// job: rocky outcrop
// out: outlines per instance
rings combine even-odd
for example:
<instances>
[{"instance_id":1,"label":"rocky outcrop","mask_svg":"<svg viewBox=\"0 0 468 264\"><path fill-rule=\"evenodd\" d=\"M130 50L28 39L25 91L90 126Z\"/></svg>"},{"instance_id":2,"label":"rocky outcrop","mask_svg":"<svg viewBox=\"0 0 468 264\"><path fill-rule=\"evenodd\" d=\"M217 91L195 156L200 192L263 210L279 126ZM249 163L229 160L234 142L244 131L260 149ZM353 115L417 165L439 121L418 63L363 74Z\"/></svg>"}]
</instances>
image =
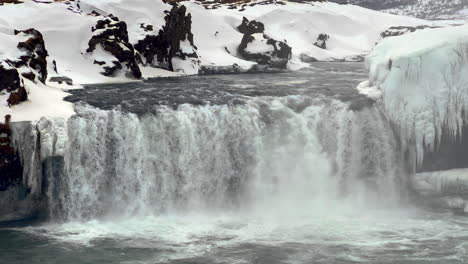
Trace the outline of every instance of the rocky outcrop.
<instances>
[{"instance_id":1,"label":"rocky outcrop","mask_svg":"<svg viewBox=\"0 0 468 264\"><path fill-rule=\"evenodd\" d=\"M43 83L45 83L48 75L47 68L47 61L48 53L46 49L44 40L42 34L38 31L34 29L28 29L26 30L15 30L15 35L22 34L27 37L27 40L18 44L18 49L24 51L24 55L21 56L18 61L12 62L16 68L26 67L30 69L27 71L22 71L22 76L33 81L37 79Z\"/></svg>"},{"instance_id":2,"label":"rocky outcrop","mask_svg":"<svg viewBox=\"0 0 468 264\"><path fill-rule=\"evenodd\" d=\"M127 25L124 21L120 21L117 17L110 15L102 19L97 22L96 26L92 28L94 34L88 44L88 48L86 52L99 57L93 62L103 67L103 75L112 77L117 75L121 70L125 70L125 75L139 79L142 77L140 69L137 62L138 60L138 56L135 52L134 47L129 43ZM108 54L98 54L97 48L102 48L103 52L110 54L109 58L101 58Z\"/></svg>"},{"instance_id":3,"label":"rocky outcrop","mask_svg":"<svg viewBox=\"0 0 468 264\"><path fill-rule=\"evenodd\" d=\"M322 49L327 49L327 42L329 39L330 38L328 34L321 33L323 34L319 34L319 35L316 42L315 41L314 45Z\"/></svg>"},{"instance_id":4,"label":"rocky outcrop","mask_svg":"<svg viewBox=\"0 0 468 264\"><path fill-rule=\"evenodd\" d=\"M292 48L285 42L276 40L269 37L264 33L265 28L263 23L255 21L250 21L244 17L242 24L238 28L239 32L243 33L244 35L238 48L238 52L244 59L257 62L258 64L280 69L284 69L291 58L292 54Z\"/></svg>"},{"instance_id":5,"label":"rocky outcrop","mask_svg":"<svg viewBox=\"0 0 468 264\"><path fill-rule=\"evenodd\" d=\"M23 171L22 167L21 162L13 147L12 148L11 140L10 117L8 114L5 118L5 123L0 125L0 191L6 191L11 186L21 183Z\"/></svg>"},{"instance_id":6,"label":"rocky outcrop","mask_svg":"<svg viewBox=\"0 0 468 264\"><path fill-rule=\"evenodd\" d=\"M16 105L28 99L28 95L23 83L22 78L28 79L34 82L40 82L45 83L48 75L47 68L47 59L48 55L42 34L38 31L34 29L29 29L25 30L15 30L14 34L23 38L25 40L19 42L17 47L22 53L20 57L12 60L11 58L0 61L0 92L5 92L9 93L9 97L7 100L9 106Z\"/></svg>"},{"instance_id":7,"label":"rocky outcrop","mask_svg":"<svg viewBox=\"0 0 468 264\"><path fill-rule=\"evenodd\" d=\"M0 92L6 92L10 94L7 100L8 105L15 105L27 100L27 93L24 86L17 69L5 64L0 64Z\"/></svg>"},{"instance_id":8,"label":"rocky outcrop","mask_svg":"<svg viewBox=\"0 0 468 264\"><path fill-rule=\"evenodd\" d=\"M183 64L189 64L194 74L198 72L199 63L197 51L197 47L195 46L191 30L192 20L191 14L187 13L186 6L174 4L170 11L166 11L165 24L157 35L153 34L149 34L135 45L135 49L142 55L144 63L156 67L166 69L172 71L187 70ZM142 25L141 27L147 32L153 31L152 25Z\"/></svg>"}]
</instances>

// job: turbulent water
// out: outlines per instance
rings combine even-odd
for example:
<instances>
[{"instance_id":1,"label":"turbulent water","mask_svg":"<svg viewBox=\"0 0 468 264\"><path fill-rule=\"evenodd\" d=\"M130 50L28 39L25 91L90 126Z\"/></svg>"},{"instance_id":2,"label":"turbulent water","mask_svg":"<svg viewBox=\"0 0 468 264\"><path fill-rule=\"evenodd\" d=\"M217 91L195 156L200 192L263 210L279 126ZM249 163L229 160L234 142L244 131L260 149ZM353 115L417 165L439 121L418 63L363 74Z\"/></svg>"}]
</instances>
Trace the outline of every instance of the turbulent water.
<instances>
[{"instance_id":1,"label":"turbulent water","mask_svg":"<svg viewBox=\"0 0 468 264\"><path fill-rule=\"evenodd\" d=\"M466 259L467 220L447 213L436 213L412 209L409 203L404 157L397 144L398 140L380 107L357 93L352 89L365 78L361 64L319 64L317 68L295 73L214 76L160 79L142 83L100 86L74 92L69 100L77 102L76 115L66 122L58 120L42 120L38 127L50 127L55 154L45 160L43 184L46 200L46 222L0 227L0 263L318 263L462 263ZM48 138L43 136L42 152L47 153Z\"/></svg>"}]
</instances>

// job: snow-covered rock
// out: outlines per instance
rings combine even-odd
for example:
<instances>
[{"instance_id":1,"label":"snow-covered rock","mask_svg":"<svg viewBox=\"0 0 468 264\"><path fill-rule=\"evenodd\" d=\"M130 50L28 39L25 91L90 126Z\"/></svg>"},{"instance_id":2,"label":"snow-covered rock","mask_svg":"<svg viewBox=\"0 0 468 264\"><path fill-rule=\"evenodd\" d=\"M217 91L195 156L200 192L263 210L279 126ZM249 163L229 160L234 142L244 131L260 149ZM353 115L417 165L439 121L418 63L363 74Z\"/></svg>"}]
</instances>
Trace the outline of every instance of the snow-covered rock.
<instances>
[{"instance_id":1,"label":"snow-covered rock","mask_svg":"<svg viewBox=\"0 0 468 264\"><path fill-rule=\"evenodd\" d=\"M370 71L370 85L382 91L382 99L389 116L399 129L404 148L411 147L416 167L422 164L425 152L435 150L444 132L449 134L453 138L460 137L463 126L467 124L468 116L465 114L468 108L468 25L455 27L424 30L396 37L388 38L379 43L368 58L368 64Z\"/></svg>"},{"instance_id":2,"label":"snow-covered rock","mask_svg":"<svg viewBox=\"0 0 468 264\"><path fill-rule=\"evenodd\" d=\"M103 75L108 76L116 76L125 67L125 75L138 79L142 76L140 69L138 65L134 48L129 42L127 27L127 25L124 21L120 21L117 17L111 15L103 18L97 22L96 26L92 28L93 34L88 44L88 48L86 50L94 59L93 63L102 66L104 70Z\"/></svg>"},{"instance_id":3,"label":"snow-covered rock","mask_svg":"<svg viewBox=\"0 0 468 264\"><path fill-rule=\"evenodd\" d=\"M166 24L160 29L158 34L147 34L144 39L140 40L136 43L135 47L142 55L145 62L151 66L166 69L172 71L178 71L187 74L197 74L199 69L200 60L198 59L197 48L194 44L192 30L191 31L192 19L190 13L187 13L186 7L182 5L180 6L175 4L165 17ZM147 32L151 32L154 26L150 25L142 28Z\"/></svg>"},{"instance_id":4,"label":"snow-covered rock","mask_svg":"<svg viewBox=\"0 0 468 264\"><path fill-rule=\"evenodd\" d=\"M273 39L264 34L265 26L260 22L254 21L256 20L250 21L244 17L242 23L238 28L240 32L244 34L241 42L238 48L238 53L245 59L256 62L261 65L265 65L270 67L283 69L286 68L288 61L291 59L292 53L291 47L286 42Z\"/></svg>"}]
</instances>

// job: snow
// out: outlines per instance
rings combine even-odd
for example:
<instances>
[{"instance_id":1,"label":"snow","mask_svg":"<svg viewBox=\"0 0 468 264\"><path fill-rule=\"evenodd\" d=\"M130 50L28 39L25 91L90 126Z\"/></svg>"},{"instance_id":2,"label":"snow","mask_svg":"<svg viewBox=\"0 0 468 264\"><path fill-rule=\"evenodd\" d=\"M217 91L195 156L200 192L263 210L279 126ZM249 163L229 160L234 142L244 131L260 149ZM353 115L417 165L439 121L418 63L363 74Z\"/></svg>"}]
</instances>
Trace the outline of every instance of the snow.
<instances>
[{"instance_id":1,"label":"snow","mask_svg":"<svg viewBox=\"0 0 468 264\"><path fill-rule=\"evenodd\" d=\"M462 114L468 107L468 25L455 27L425 30L397 37L388 38L378 44L367 60L370 73L370 79L369 86L379 89L382 93L383 103L391 119L400 129L400 134L405 148L413 142L415 146L414 166L418 167L423 160L425 146L430 150L434 149L436 141L441 137L442 129L446 129L454 136L461 132L462 120L468 118Z\"/></svg>"},{"instance_id":2,"label":"snow","mask_svg":"<svg viewBox=\"0 0 468 264\"><path fill-rule=\"evenodd\" d=\"M248 44L247 48L245 49L247 52L254 53L262 53L273 52L275 48L271 45L267 44L268 40L263 37L263 34L259 33L257 34L253 34L252 37L254 38L252 42Z\"/></svg>"},{"instance_id":3,"label":"snow","mask_svg":"<svg viewBox=\"0 0 468 264\"><path fill-rule=\"evenodd\" d=\"M61 89L59 89L44 85L40 83L36 84L27 79L23 78L27 92L28 90L28 100L18 105L8 107L7 102L8 95L0 95L0 117L9 114L13 117L10 119L14 122L21 121L39 120L42 116L67 118L74 115L73 104L62 100L68 94Z\"/></svg>"},{"instance_id":4,"label":"snow","mask_svg":"<svg viewBox=\"0 0 468 264\"><path fill-rule=\"evenodd\" d=\"M242 11L222 6L216 9L206 9L201 4L191 1L183 2L192 17L192 30L200 61L200 65L189 60L174 60L177 73L141 67L144 78L167 76L196 74L199 67L231 67L235 65L244 70L250 69L256 63L241 59L236 52L243 36L237 29L245 15L249 20L257 20L263 22L268 36L280 41L285 41L292 47L293 57L288 66L290 70L296 70L308 65L299 60L302 53L320 60L350 59L369 52L379 39L379 34L390 26L427 24L427 21L381 13L350 5L340 5L333 3L301 3L285 2L285 5L262 5L248 6ZM27 88L31 96L24 106L17 106L10 109L0 105L0 116L9 113L13 114L13 120L36 120L42 115L62 116L66 117L72 114L70 105L61 101L66 94L62 89L76 88L84 84L126 82L131 81L126 76L108 77L101 75L102 67L93 63L95 58L88 55L85 51L92 34L91 29L100 18L89 14L94 11L104 15L112 14L127 23L130 43L135 44L147 34L157 34L165 23L164 12L172 7L159 0L80 0L80 9L75 2L69 2L71 8L63 2L53 2L44 4L28 1L18 5L5 5L0 8L0 59L8 57L18 58L17 46L19 36L13 36L13 29L35 28L43 34L48 53L49 76L65 76L71 78L76 85L72 87L55 84L50 87L29 83ZM330 35L326 51L313 45L321 32ZM108 61L113 59L110 54L101 51L99 60ZM142 28L142 24L153 26L153 31L147 32ZM57 61L57 73L53 72L52 61ZM184 50L192 49L185 43L181 43ZM45 100L38 103L34 100Z\"/></svg>"}]
</instances>

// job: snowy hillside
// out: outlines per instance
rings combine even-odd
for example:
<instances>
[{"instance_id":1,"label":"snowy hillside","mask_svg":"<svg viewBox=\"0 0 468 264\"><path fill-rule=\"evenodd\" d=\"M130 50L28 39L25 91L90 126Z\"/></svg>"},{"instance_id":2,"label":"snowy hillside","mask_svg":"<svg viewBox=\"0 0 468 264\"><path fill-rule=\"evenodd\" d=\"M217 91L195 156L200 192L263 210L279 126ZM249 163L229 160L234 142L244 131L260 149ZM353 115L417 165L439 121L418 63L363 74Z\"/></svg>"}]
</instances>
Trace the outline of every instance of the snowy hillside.
<instances>
[{"instance_id":1,"label":"snowy hillside","mask_svg":"<svg viewBox=\"0 0 468 264\"><path fill-rule=\"evenodd\" d=\"M464 19L468 18L468 0L349 0L349 3L376 10L381 10L389 13L412 16L427 19Z\"/></svg>"},{"instance_id":2,"label":"snowy hillside","mask_svg":"<svg viewBox=\"0 0 468 264\"><path fill-rule=\"evenodd\" d=\"M405 35L386 39L377 45L368 58L368 63L370 70L370 86L375 87L382 92L383 102L391 118L400 129L400 134L405 145L416 144L415 155L417 164L421 164L425 150L433 150L441 140L443 133L449 133L452 139L461 134L463 126L467 124L468 92L468 25L456 27L440 29L428 29Z\"/></svg>"},{"instance_id":3,"label":"snowy hillside","mask_svg":"<svg viewBox=\"0 0 468 264\"><path fill-rule=\"evenodd\" d=\"M239 8L220 5L208 7L197 2L185 1L177 9L161 1L139 0L130 1L100 0L83 0L43 3L28 1L18 5L6 4L0 7L0 61L20 56L17 47L18 39L13 30L34 28L41 33L48 53L46 58L48 77L44 82L24 82L29 96L27 103L31 109L36 109L34 117L28 114L21 118L18 112L24 112L23 105L8 107L3 99L0 103L0 115L14 112L14 120L38 117L43 114L53 114L54 111L36 111L45 107L36 104L38 100L45 101L47 97L60 98L65 95L59 88L73 88L60 80L68 80L76 85L90 83L119 82L151 77L201 73L257 71L273 65L282 56L287 63L276 64L291 70L299 69L314 61L359 60L373 48L380 38L380 33L392 26L415 26L429 23L425 21L381 13L355 6L332 3L298 3L290 2L263 4L253 4ZM258 44L253 43L249 34L240 33L239 27L245 17L254 23L261 22L263 26ZM243 40L246 47L242 52L239 48ZM248 57L246 51L256 51ZM59 82L50 82L52 78L58 78ZM69 116L71 111L59 111ZM288 49L280 50L278 45L283 46ZM265 54L269 50L275 50L270 54ZM264 62L265 67L257 67Z\"/></svg>"}]
</instances>

